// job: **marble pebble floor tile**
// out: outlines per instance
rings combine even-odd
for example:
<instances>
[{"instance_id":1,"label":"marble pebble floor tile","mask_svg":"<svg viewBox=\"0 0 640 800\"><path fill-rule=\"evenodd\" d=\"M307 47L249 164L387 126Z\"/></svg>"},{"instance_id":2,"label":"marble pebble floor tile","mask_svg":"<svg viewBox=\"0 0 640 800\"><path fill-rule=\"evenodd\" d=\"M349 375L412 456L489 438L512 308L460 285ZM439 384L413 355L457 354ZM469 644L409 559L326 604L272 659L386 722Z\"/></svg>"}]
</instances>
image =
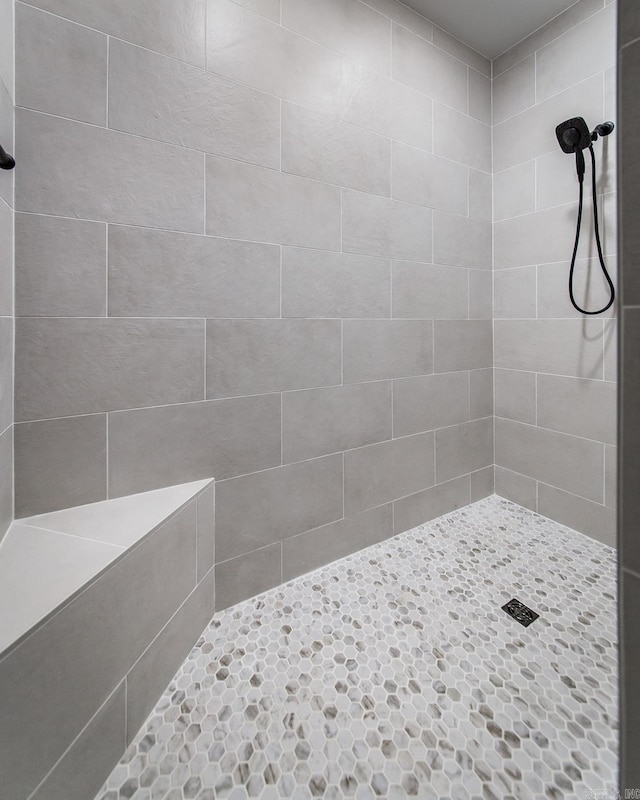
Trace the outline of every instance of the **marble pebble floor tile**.
<instances>
[{"instance_id":1,"label":"marble pebble floor tile","mask_svg":"<svg viewBox=\"0 0 640 800\"><path fill-rule=\"evenodd\" d=\"M617 769L616 593L615 550L505 500L493 496L350 556L216 615L100 792L98 800L246 800L423 798L439 800L576 800L614 797ZM515 596L541 616L525 629L500 608Z\"/></svg>"}]
</instances>

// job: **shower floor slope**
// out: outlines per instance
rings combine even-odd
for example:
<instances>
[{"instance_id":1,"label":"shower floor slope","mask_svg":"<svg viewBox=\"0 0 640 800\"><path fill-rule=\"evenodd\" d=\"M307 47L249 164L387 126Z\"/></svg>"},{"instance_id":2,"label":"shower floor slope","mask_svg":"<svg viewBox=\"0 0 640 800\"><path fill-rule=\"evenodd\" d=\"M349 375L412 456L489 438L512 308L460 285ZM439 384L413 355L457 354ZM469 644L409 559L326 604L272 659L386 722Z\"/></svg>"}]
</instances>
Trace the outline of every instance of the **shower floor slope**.
<instances>
[{"instance_id":1,"label":"shower floor slope","mask_svg":"<svg viewBox=\"0 0 640 800\"><path fill-rule=\"evenodd\" d=\"M102 800L311 799L433 798L437 800L527 800L613 796L617 767L617 730L615 550L500 498L491 497L372 547L216 615L98 796ZM526 629L500 609L515 596L541 616Z\"/></svg>"}]
</instances>

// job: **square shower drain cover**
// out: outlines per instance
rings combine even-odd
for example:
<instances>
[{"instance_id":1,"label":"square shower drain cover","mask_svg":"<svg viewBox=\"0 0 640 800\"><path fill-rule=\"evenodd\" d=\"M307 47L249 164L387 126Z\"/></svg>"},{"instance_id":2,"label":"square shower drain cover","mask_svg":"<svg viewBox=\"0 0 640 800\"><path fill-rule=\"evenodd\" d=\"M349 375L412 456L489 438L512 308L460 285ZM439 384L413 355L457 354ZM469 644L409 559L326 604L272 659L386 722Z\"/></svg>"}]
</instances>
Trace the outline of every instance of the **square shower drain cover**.
<instances>
[{"instance_id":1,"label":"square shower drain cover","mask_svg":"<svg viewBox=\"0 0 640 800\"><path fill-rule=\"evenodd\" d=\"M527 627L537 619L539 618L539 615L518 600L514 598L502 607L504 611L518 622L524 626Z\"/></svg>"}]
</instances>

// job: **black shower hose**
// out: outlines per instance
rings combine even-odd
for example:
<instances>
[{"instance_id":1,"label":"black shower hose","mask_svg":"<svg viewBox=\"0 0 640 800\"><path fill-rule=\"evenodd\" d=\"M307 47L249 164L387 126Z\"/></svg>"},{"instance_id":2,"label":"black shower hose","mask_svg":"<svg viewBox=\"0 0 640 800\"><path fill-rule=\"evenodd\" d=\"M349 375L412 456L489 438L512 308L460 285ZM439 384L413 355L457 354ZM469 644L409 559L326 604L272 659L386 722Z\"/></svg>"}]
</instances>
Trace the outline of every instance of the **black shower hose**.
<instances>
[{"instance_id":1,"label":"black shower hose","mask_svg":"<svg viewBox=\"0 0 640 800\"><path fill-rule=\"evenodd\" d=\"M608 303L600 309L593 311L589 311L582 308L576 302L573 291L574 273L575 266L579 244L583 209L584 183L583 177L578 171L579 183L579 202L576 235L569 274L569 294L571 302L575 309L584 315L597 315L603 313L611 307L615 299L615 289L605 264L600 237L597 200L596 161L593 146L589 144L589 149L591 157L592 173L593 209L595 234L599 260L601 268L610 290L610 298Z\"/></svg>"}]
</instances>

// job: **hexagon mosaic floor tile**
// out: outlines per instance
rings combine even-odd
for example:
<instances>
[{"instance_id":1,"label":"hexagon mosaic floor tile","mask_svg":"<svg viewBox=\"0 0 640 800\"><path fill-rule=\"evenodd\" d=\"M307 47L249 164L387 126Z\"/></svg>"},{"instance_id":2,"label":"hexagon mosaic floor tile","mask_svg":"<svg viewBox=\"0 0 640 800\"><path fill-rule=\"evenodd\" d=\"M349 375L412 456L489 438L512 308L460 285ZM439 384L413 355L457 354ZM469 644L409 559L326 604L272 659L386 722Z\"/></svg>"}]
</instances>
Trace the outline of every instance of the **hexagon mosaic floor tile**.
<instances>
[{"instance_id":1,"label":"hexagon mosaic floor tile","mask_svg":"<svg viewBox=\"0 0 640 800\"><path fill-rule=\"evenodd\" d=\"M327 799L431 798L435 800L547 800L614 797L617 765L615 551L507 501L493 496L374 546L216 615L98 796L102 800ZM526 628L500 608L515 597L541 616Z\"/></svg>"}]
</instances>

